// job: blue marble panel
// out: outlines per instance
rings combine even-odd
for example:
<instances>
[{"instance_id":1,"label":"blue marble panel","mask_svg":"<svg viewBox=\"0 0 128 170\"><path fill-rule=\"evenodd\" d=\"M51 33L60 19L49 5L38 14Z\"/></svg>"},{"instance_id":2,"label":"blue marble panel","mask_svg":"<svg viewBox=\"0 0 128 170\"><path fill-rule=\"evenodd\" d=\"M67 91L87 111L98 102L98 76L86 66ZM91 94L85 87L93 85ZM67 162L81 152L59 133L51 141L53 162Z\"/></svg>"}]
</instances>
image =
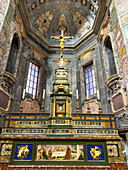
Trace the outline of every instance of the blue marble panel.
<instances>
[{"instance_id":1,"label":"blue marble panel","mask_svg":"<svg viewBox=\"0 0 128 170\"><path fill-rule=\"evenodd\" d=\"M93 145L87 144L87 157L88 161L98 161L96 162L101 161L105 161L104 154L104 146L102 145Z\"/></svg>"},{"instance_id":2,"label":"blue marble panel","mask_svg":"<svg viewBox=\"0 0 128 170\"><path fill-rule=\"evenodd\" d=\"M32 153L33 145L31 144L16 144L16 146L14 160L19 161L20 161L24 160L25 162L25 160L28 161L32 159Z\"/></svg>"}]
</instances>

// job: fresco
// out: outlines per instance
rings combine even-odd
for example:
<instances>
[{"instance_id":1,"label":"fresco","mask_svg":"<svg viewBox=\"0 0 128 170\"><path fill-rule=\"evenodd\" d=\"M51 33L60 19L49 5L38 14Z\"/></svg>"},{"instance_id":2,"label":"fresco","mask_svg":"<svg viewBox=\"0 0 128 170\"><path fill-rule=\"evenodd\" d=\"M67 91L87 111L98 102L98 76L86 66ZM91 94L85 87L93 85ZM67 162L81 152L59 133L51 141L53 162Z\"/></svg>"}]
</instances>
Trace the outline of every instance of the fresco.
<instances>
[{"instance_id":1,"label":"fresco","mask_svg":"<svg viewBox=\"0 0 128 170\"><path fill-rule=\"evenodd\" d=\"M36 161L43 161L41 160L48 161L46 160L55 161L65 161L63 160L77 161L84 160L83 145L43 145L39 144L38 146L37 144L37 148Z\"/></svg>"},{"instance_id":2,"label":"fresco","mask_svg":"<svg viewBox=\"0 0 128 170\"><path fill-rule=\"evenodd\" d=\"M104 149L103 145L87 145L87 153L88 161L105 161L104 154Z\"/></svg>"},{"instance_id":3,"label":"fresco","mask_svg":"<svg viewBox=\"0 0 128 170\"><path fill-rule=\"evenodd\" d=\"M14 160L18 160L16 161L21 160L19 161L23 160L26 161L24 160L28 161L32 159L32 153L33 145L31 144L17 144L16 146Z\"/></svg>"}]
</instances>

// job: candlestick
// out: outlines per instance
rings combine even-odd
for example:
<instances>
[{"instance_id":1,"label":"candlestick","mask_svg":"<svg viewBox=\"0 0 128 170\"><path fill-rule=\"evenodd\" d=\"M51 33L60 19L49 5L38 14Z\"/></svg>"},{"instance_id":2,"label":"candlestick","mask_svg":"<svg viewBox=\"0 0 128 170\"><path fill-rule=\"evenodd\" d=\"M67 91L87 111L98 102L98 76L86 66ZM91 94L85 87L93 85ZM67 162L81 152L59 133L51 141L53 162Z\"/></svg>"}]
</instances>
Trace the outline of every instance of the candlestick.
<instances>
[{"instance_id":1,"label":"candlestick","mask_svg":"<svg viewBox=\"0 0 128 170\"><path fill-rule=\"evenodd\" d=\"M87 100L89 99L88 90L86 90Z\"/></svg>"},{"instance_id":2,"label":"candlestick","mask_svg":"<svg viewBox=\"0 0 128 170\"><path fill-rule=\"evenodd\" d=\"M24 88L23 93L22 99L26 98L25 97L25 90Z\"/></svg>"},{"instance_id":3,"label":"candlestick","mask_svg":"<svg viewBox=\"0 0 128 170\"><path fill-rule=\"evenodd\" d=\"M23 101L21 101L20 110L20 112L23 112Z\"/></svg>"},{"instance_id":4,"label":"candlestick","mask_svg":"<svg viewBox=\"0 0 128 170\"><path fill-rule=\"evenodd\" d=\"M33 101L35 97L35 96L34 92L33 95Z\"/></svg>"},{"instance_id":5,"label":"candlestick","mask_svg":"<svg viewBox=\"0 0 128 170\"><path fill-rule=\"evenodd\" d=\"M89 103L89 99L87 99L87 113L90 114L91 112Z\"/></svg>"},{"instance_id":6,"label":"candlestick","mask_svg":"<svg viewBox=\"0 0 128 170\"><path fill-rule=\"evenodd\" d=\"M97 89L97 95L98 101L100 98L99 89L98 91Z\"/></svg>"},{"instance_id":7,"label":"candlestick","mask_svg":"<svg viewBox=\"0 0 128 170\"><path fill-rule=\"evenodd\" d=\"M43 100L45 97L45 88L43 91Z\"/></svg>"},{"instance_id":8,"label":"candlestick","mask_svg":"<svg viewBox=\"0 0 128 170\"><path fill-rule=\"evenodd\" d=\"M76 99L77 105L76 110L77 108L76 112L79 113L80 113L79 106L79 99Z\"/></svg>"},{"instance_id":9,"label":"candlestick","mask_svg":"<svg viewBox=\"0 0 128 170\"><path fill-rule=\"evenodd\" d=\"M34 112L34 100L32 100L31 105L31 112Z\"/></svg>"},{"instance_id":10,"label":"candlestick","mask_svg":"<svg viewBox=\"0 0 128 170\"><path fill-rule=\"evenodd\" d=\"M63 65L63 57L61 57L61 68Z\"/></svg>"},{"instance_id":11,"label":"candlestick","mask_svg":"<svg viewBox=\"0 0 128 170\"><path fill-rule=\"evenodd\" d=\"M99 105L99 109L98 113L103 113L101 106L100 98L99 100L98 98Z\"/></svg>"},{"instance_id":12,"label":"candlestick","mask_svg":"<svg viewBox=\"0 0 128 170\"><path fill-rule=\"evenodd\" d=\"M44 112L44 100L45 102L44 98L42 101L42 105L41 112Z\"/></svg>"},{"instance_id":13,"label":"candlestick","mask_svg":"<svg viewBox=\"0 0 128 170\"><path fill-rule=\"evenodd\" d=\"M78 90L76 90L76 99L78 99Z\"/></svg>"}]
</instances>

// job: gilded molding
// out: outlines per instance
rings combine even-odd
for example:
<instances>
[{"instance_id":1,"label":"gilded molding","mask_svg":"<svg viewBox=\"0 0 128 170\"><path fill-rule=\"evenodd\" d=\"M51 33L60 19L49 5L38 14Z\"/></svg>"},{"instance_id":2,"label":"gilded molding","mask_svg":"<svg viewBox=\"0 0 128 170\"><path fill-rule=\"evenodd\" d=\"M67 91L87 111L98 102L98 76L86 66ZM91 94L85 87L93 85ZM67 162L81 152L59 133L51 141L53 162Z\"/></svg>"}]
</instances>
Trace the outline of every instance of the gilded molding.
<instances>
[{"instance_id":1,"label":"gilded molding","mask_svg":"<svg viewBox=\"0 0 128 170\"><path fill-rule=\"evenodd\" d=\"M109 15L106 20L102 25L99 39L103 39L102 38L104 35L104 28L106 28L108 26L110 19Z\"/></svg>"},{"instance_id":2,"label":"gilded molding","mask_svg":"<svg viewBox=\"0 0 128 170\"><path fill-rule=\"evenodd\" d=\"M109 83L113 78L117 78L118 76L119 75L115 74L111 76L106 80L106 85L110 84Z\"/></svg>"},{"instance_id":3,"label":"gilded molding","mask_svg":"<svg viewBox=\"0 0 128 170\"><path fill-rule=\"evenodd\" d=\"M10 73L8 72L4 72L4 74L9 76L14 80L12 81L16 82L16 77Z\"/></svg>"},{"instance_id":4,"label":"gilded molding","mask_svg":"<svg viewBox=\"0 0 128 170\"><path fill-rule=\"evenodd\" d=\"M63 58L64 61L68 63L71 61L69 60L68 60L65 58ZM59 58L56 60L53 61L57 63L60 61L60 58Z\"/></svg>"},{"instance_id":5,"label":"gilded molding","mask_svg":"<svg viewBox=\"0 0 128 170\"><path fill-rule=\"evenodd\" d=\"M15 18L16 22L19 23L20 27L20 30L22 37L25 37L23 24L21 18L20 20L17 14L16 13Z\"/></svg>"},{"instance_id":6,"label":"gilded molding","mask_svg":"<svg viewBox=\"0 0 128 170\"><path fill-rule=\"evenodd\" d=\"M78 58L80 60L86 53L96 50L94 49L96 48L92 48L87 50Z\"/></svg>"},{"instance_id":7,"label":"gilded molding","mask_svg":"<svg viewBox=\"0 0 128 170\"><path fill-rule=\"evenodd\" d=\"M30 46L30 49L35 51L40 54L43 59L45 59L45 56L40 52L42 51L40 51L36 48L32 46Z\"/></svg>"}]
</instances>

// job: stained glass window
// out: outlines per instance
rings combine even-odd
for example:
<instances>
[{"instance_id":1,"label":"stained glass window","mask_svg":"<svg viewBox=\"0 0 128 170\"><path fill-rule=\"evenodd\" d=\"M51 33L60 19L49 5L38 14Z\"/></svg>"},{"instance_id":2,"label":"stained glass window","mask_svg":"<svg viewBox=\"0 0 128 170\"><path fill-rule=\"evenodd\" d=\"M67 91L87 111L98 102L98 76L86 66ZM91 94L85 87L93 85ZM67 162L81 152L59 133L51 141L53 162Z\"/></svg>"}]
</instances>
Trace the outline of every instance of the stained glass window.
<instances>
[{"instance_id":1,"label":"stained glass window","mask_svg":"<svg viewBox=\"0 0 128 170\"><path fill-rule=\"evenodd\" d=\"M38 96L39 84L39 80L40 76L39 71L39 67L34 64L35 63L30 62L29 68L27 81L26 88L26 92L31 94L35 96Z\"/></svg>"},{"instance_id":2,"label":"stained glass window","mask_svg":"<svg viewBox=\"0 0 128 170\"><path fill-rule=\"evenodd\" d=\"M95 78L94 69L93 65L89 65L89 66L85 68L85 85L86 93L88 90L88 95L91 95L96 94L96 87Z\"/></svg>"}]
</instances>

